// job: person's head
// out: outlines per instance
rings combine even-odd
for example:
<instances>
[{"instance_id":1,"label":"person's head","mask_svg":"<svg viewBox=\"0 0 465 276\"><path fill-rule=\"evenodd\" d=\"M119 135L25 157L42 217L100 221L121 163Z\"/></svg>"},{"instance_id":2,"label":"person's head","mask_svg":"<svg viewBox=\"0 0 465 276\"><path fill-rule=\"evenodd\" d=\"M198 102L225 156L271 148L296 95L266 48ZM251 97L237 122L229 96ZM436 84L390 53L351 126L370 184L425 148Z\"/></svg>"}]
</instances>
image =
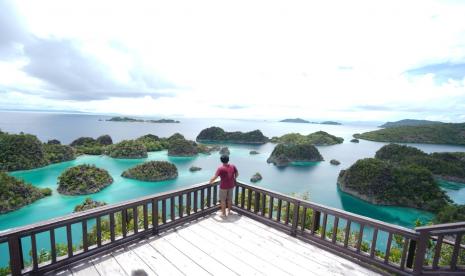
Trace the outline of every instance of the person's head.
<instances>
[{"instance_id":1,"label":"person's head","mask_svg":"<svg viewBox=\"0 0 465 276\"><path fill-rule=\"evenodd\" d=\"M229 161L229 156L227 155L221 155L220 159L223 164L227 164Z\"/></svg>"}]
</instances>

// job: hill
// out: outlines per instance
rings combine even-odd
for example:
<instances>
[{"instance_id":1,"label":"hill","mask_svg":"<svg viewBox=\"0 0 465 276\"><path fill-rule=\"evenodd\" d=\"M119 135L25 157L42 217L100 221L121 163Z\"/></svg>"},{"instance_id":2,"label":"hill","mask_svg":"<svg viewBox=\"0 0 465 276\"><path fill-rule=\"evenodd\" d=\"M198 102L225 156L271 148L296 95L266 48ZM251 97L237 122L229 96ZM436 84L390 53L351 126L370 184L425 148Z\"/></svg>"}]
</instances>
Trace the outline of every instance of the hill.
<instances>
[{"instance_id":1,"label":"hill","mask_svg":"<svg viewBox=\"0 0 465 276\"><path fill-rule=\"evenodd\" d=\"M384 128L388 128L404 126L421 126L425 125L442 124L442 122L436 121L423 120L407 119L403 119L405 120L401 120L393 122L388 122L378 127Z\"/></svg>"}]
</instances>

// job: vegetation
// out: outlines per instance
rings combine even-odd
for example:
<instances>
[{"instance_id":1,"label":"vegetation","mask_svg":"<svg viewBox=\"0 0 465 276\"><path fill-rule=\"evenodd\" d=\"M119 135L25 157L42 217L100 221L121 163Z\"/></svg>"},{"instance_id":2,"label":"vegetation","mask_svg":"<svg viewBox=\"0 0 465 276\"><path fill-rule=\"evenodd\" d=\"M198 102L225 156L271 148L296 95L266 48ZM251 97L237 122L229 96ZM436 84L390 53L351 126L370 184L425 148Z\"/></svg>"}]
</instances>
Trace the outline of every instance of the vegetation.
<instances>
[{"instance_id":1,"label":"vegetation","mask_svg":"<svg viewBox=\"0 0 465 276\"><path fill-rule=\"evenodd\" d=\"M48 188L41 189L34 186L21 180L9 175L4 172L0 172L0 214L1 214L16 210L24 206L32 203L37 200L47 196L51 195L52 191Z\"/></svg>"},{"instance_id":2,"label":"vegetation","mask_svg":"<svg viewBox=\"0 0 465 276\"><path fill-rule=\"evenodd\" d=\"M105 146L113 144L113 140L112 140L111 136L107 135L101 135L103 136L99 136L96 140L97 143L103 146Z\"/></svg>"},{"instance_id":3,"label":"vegetation","mask_svg":"<svg viewBox=\"0 0 465 276\"><path fill-rule=\"evenodd\" d=\"M52 144L48 143L43 145L43 149L47 163L56 163L68 161L73 160L76 158L74 152L74 151L70 146L58 144Z\"/></svg>"},{"instance_id":4,"label":"vegetation","mask_svg":"<svg viewBox=\"0 0 465 276\"><path fill-rule=\"evenodd\" d=\"M88 210L102 206L107 205L107 203L106 202L96 201L89 197L85 199L83 203L75 206L74 211L75 212L79 212Z\"/></svg>"},{"instance_id":5,"label":"vegetation","mask_svg":"<svg viewBox=\"0 0 465 276\"><path fill-rule=\"evenodd\" d=\"M278 144L274 149L267 161L268 163L272 163L278 166L286 166L294 162L310 162L323 161L323 158L316 147L309 143L301 143L297 144Z\"/></svg>"},{"instance_id":6,"label":"vegetation","mask_svg":"<svg viewBox=\"0 0 465 276\"><path fill-rule=\"evenodd\" d=\"M388 161L397 165L415 165L423 167L431 171L435 177L444 180L465 183L465 153L458 152L454 153L445 152L428 154L416 148L403 145L393 144L389 144L378 150L375 156L378 159Z\"/></svg>"},{"instance_id":7,"label":"vegetation","mask_svg":"<svg viewBox=\"0 0 465 276\"><path fill-rule=\"evenodd\" d=\"M124 140L120 142L109 147L108 154L110 157L115 158L133 159L142 158L147 158L147 148L141 142L133 140Z\"/></svg>"},{"instance_id":8,"label":"vegetation","mask_svg":"<svg viewBox=\"0 0 465 276\"><path fill-rule=\"evenodd\" d=\"M407 126L393 127L354 135L355 138L383 142L415 143L442 144L465 145L465 123L442 123L440 124L413 126Z\"/></svg>"},{"instance_id":9,"label":"vegetation","mask_svg":"<svg viewBox=\"0 0 465 276\"><path fill-rule=\"evenodd\" d=\"M348 169L341 171L338 180L339 187L343 191L370 202L374 204L402 206L426 210L436 212L448 204L450 200L446 194L442 191L429 170L423 167L412 164L404 165L395 165L387 161L373 158L360 159Z\"/></svg>"},{"instance_id":10,"label":"vegetation","mask_svg":"<svg viewBox=\"0 0 465 276\"><path fill-rule=\"evenodd\" d=\"M104 153L104 149L103 145L93 138L89 137L80 137L72 142L69 146L73 147L78 155L86 154L91 155L100 155ZM103 137L101 140L104 139Z\"/></svg>"},{"instance_id":11,"label":"vegetation","mask_svg":"<svg viewBox=\"0 0 465 276\"><path fill-rule=\"evenodd\" d=\"M161 139L158 136L150 134L147 134L136 139L136 141L142 143L146 148L148 152L157 151L163 150L168 148L168 142Z\"/></svg>"},{"instance_id":12,"label":"vegetation","mask_svg":"<svg viewBox=\"0 0 465 276\"><path fill-rule=\"evenodd\" d=\"M28 134L10 134L2 132L0 135L0 171L7 171L24 170L36 168L44 166L48 164L44 151L43 146L39 139L36 136Z\"/></svg>"},{"instance_id":13,"label":"vegetation","mask_svg":"<svg viewBox=\"0 0 465 276\"><path fill-rule=\"evenodd\" d=\"M197 142L215 142L232 143L255 144L263 144L268 142L268 137L264 136L260 130L256 130L248 132L238 132L240 131L232 132L225 132L222 128L216 127L211 127L206 129L205 129L200 132L196 139Z\"/></svg>"},{"instance_id":14,"label":"vegetation","mask_svg":"<svg viewBox=\"0 0 465 276\"><path fill-rule=\"evenodd\" d=\"M160 181L172 179L176 178L178 176L178 172L176 166L170 162L162 161L150 161L136 166L127 170L122 173L122 176L125 177L139 180L144 181Z\"/></svg>"},{"instance_id":15,"label":"vegetation","mask_svg":"<svg viewBox=\"0 0 465 276\"><path fill-rule=\"evenodd\" d=\"M342 125L341 123L333 121L323 121L325 122L321 122L320 124L331 125Z\"/></svg>"},{"instance_id":16,"label":"vegetation","mask_svg":"<svg viewBox=\"0 0 465 276\"><path fill-rule=\"evenodd\" d=\"M262 180L263 176L262 178L262 175L258 172L256 173L251 177L250 181L254 183L258 182L258 181Z\"/></svg>"},{"instance_id":17,"label":"vegetation","mask_svg":"<svg viewBox=\"0 0 465 276\"><path fill-rule=\"evenodd\" d=\"M353 139L351 139L350 142L355 143L359 143L359 140L355 138Z\"/></svg>"},{"instance_id":18,"label":"vegetation","mask_svg":"<svg viewBox=\"0 0 465 276\"><path fill-rule=\"evenodd\" d=\"M136 119L128 117L112 117L112 118L105 121L120 122L139 122L156 123L180 123L180 121L169 119L151 120Z\"/></svg>"},{"instance_id":19,"label":"vegetation","mask_svg":"<svg viewBox=\"0 0 465 276\"><path fill-rule=\"evenodd\" d=\"M344 140L343 138L334 136L323 131L319 131L306 135L302 135L298 133L292 133L286 134L280 137L273 137L270 142L277 143L297 144L300 143L308 143L313 144L319 146L328 145L341 144Z\"/></svg>"},{"instance_id":20,"label":"vegetation","mask_svg":"<svg viewBox=\"0 0 465 276\"><path fill-rule=\"evenodd\" d=\"M461 222L465 221L465 205L449 204L441 209L436 215L437 216L433 219L433 223L438 224L444 223Z\"/></svg>"},{"instance_id":21,"label":"vegetation","mask_svg":"<svg viewBox=\"0 0 465 276\"><path fill-rule=\"evenodd\" d=\"M107 171L103 169L98 168L93 165L83 164L85 165L81 165L69 168L60 175L58 179L58 192L62 194L72 195L76 195L89 194L98 192L109 185L113 183L113 179Z\"/></svg>"},{"instance_id":22,"label":"vegetation","mask_svg":"<svg viewBox=\"0 0 465 276\"><path fill-rule=\"evenodd\" d=\"M194 156L198 153L197 144L193 141L188 140L179 138L180 139L172 139L169 144L168 149L168 155L171 156Z\"/></svg>"},{"instance_id":23,"label":"vegetation","mask_svg":"<svg viewBox=\"0 0 465 276\"><path fill-rule=\"evenodd\" d=\"M380 126L382 128L389 128L403 126L419 126L437 124L441 124L443 123L438 121L420 120L409 119L405 119L403 120L392 122L388 122Z\"/></svg>"},{"instance_id":24,"label":"vegetation","mask_svg":"<svg viewBox=\"0 0 465 276\"><path fill-rule=\"evenodd\" d=\"M202 168L196 166L192 166L188 169L192 172L200 171Z\"/></svg>"},{"instance_id":25,"label":"vegetation","mask_svg":"<svg viewBox=\"0 0 465 276\"><path fill-rule=\"evenodd\" d=\"M331 159L330 162L330 164L335 165L340 165L340 161L339 161L335 159Z\"/></svg>"}]
</instances>

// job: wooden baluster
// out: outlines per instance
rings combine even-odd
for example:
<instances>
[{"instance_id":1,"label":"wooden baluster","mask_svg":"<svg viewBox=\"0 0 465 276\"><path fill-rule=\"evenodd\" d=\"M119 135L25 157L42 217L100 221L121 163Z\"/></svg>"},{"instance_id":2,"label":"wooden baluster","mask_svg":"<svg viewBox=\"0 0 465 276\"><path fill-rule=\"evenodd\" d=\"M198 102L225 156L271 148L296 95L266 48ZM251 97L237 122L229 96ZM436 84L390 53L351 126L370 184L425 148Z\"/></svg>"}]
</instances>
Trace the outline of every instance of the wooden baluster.
<instances>
[{"instance_id":1,"label":"wooden baluster","mask_svg":"<svg viewBox=\"0 0 465 276\"><path fill-rule=\"evenodd\" d=\"M244 209L245 203L245 189L246 188L242 187L241 198L241 208Z\"/></svg>"},{"instance_id":2,"label":"wooden baluster","mask_svg":"<svg viewBox=\"0 0 465 276\"><path fill-rule=\"evenodd\" d=\"M339 217L335 216L333 226L333 230L332 237L331 239L332 243L336 243L337 238L338 226L339 221Z\"/></svg>"},{"instance_id":3,"label":"wooden baluster","mask_svg":"<svg viewBox=\"0 0 465 276\"><path fill-rule=\"evenodd\" d=\"M213 206L219 205L218 204L218 185L214 185L213 188Z\"/></svg>"},{"instance_id":4,"label":"wooden baluster","mask_svg":"<svg viewBox=\"0 0 465 276\"><path fill-rule=\"evenodd\" d=\"M252 191L249 187L248 191L247 206L247 210L250 211L251 211L252 194Z\"/></svg>"},{"instance_id":5,"label":"wooden baluster","mask_svg":"<svg viewBox=\"0 0 465 276\"><path fill-rule=\"evenodd\" d=\"M72 231L71 224L67 224L66 226L67 244L67 251L68 257L72 257L73 255L73 246L72 235Z\"/></svg>"},{"instance_id":6,"label":"wooden baluster","mask_svg":"<svg viewBox=\"0 0 465 276\"><path fill-rule=\"evenodd\" d=\"M204 210L205 204L205 195L204 188L202 188L200 192L200 199L201 197L200 204L201 210Z\"/></svg>"},{"instance_id":7,"label":"wooden baluster","mask_svg":"<svg viewBox=\"0 0 465 276\"><path fill-rule=\"evenodd\" d=\"M22 267L21 260L22 256L22 250L20 241L20 237L16 236L10 236L8 239L8 245L9 249L10 261L11 274L15 276L17 275L21 275Z\"/></svg>"},{"instance_id":8,"label":"wooden baluster","mask_svg":"<svg viewBox=\"0 0 465 276\"><path fill-rule=\"evenodd\" d=\"M56 259L57 255L56 249L55 232L53 227L49 232L50 236L50 240L51 254L51 263L56 263Z\"/></svg>"},{"instance_id":9,"label":"wooden baluster","mask_svg":"<svg viewBox=\"0 0 465 276\"><path fill-rule=\"evenodd\" d=\"M363 240L364 224L362 223L360 223L360 227L357 243L356 250L358 254L361 250L361 245Z\"/></svg>"},{"instance_id":10,"label":"wooden baluster","mask_svg":"<svg viewBox=\"0 0 465 276\"><path fill-rule=\"evenodd\" d=\"M198 210L198 191L196 190L192 193L194 193L194 200L193 204L194 208L194 212L195 214Z\"/></svg>"},{"instance_id":11,"label":"wooden baluster","mask_svg":"<svg viewBox=\"0 0 465 276\"><path fill-rule=\"evenodd\" d=\"M159 216L159 204L158 199L152 199L152 222L153 228L152 230L154 235L158 235Z\"/></svg>"},{"instance_id":12,"label":"wooden baluster","mask_svg":"<svg viewBox=\"0 0 465 276\"><path fill-rule=\"evenodd\" d=\"M102 240L101 223L101 218L99 215L96 219L96 223L97 237L97 247L100 247L102 244Z\"/></svg>"},{"instance_id":13,"label":"wooden baluster","mask_svg":"<svg viewBox=\"0 0 465 276\"><path fill-rule=\"evenodd\" d=\"M456 270L457 266L457 262L459 250L461 245L462 233L457 233L452 256L450 265L452 270Z\"/></svg>"},{"instance_id":14,"label":"wooden baluster","mask_svg":"<svg viewBox=\"0 0 465 276\"><path fill-rule=\"evenodd\" d=\"M166 209L167 211L166 204L166 199L163 199L162 202L162 223L165 224L166 222Z\"/></svg>"},{"instance_id":15,"label":"wooden baluster","mask_svg":"<svg viewBox=\"0 0 465 276\"><path fill-rule=\"evenodd\" d=\"M416 241L414 240L410 240L409 244L408 253L406 261L406 265L408 268L412 268L413 264L416 247Z\"/></svg>"},{"instance_id":16,"label":"wooden baluster","mask_svg":"<svg viewBox=\"0 0 465 276\"><path fill-rule=\"evenodd\" d=\"M191 192L188 192L186 196L186 212L188 216L190 215L191 211L191 202L192 204L191 200L192 202L191 196Z\"/></svg>"},{"instance_id":17,"label":"wooden baluster","mask_svg":"<svg viewBox=\"0 0 465 276\"><path fill-rule=\"evenodd\" d=\"M264 216L265 216L266 210L266 195L264 192L261 197L261 215Z\"/></svg>"},{"instance_id":18,"label":"wooden baluster","mask_svg":"<svg viewBox=\"0 0 465 276\"><path fill-rule=\"evenodd\" d=\"M320 226L320 222L321 212L314 209L313 208L312 225L311 234L314 234L319 231Z\"/></svg>"},{"instance_id":19,"label":"wooden baluster","mask_svg":"<svg viewBox=\"0 0 465 276\"><path fill-rule=\"evenodd\" d=\"M393 236L392 232L389 232L388 239L386 247L384 262L384 263L388 264L389 262L389 258L391 247L392 240Z\"/></svg>"},{"instance_id":20,"label":"wooden baluster","mask_svg":"<svg viewBox=\"0 0 465 276\"><path fill-rule=\"evenodd\" d=\"M178 196L178 203L179 207L178 208L179 218L182 218L183 216L183 201L184 197L182 193L181 195Z\"/></svg>"},{"instance_id":21,"label":"wooden baluster","mask_svg":"<svg viewBox=\"0 0 465 276\"><path fill-rule=\"evenodd\" d=\"M297 229L299 220L299 216L300 202L295 202L297 203L293 203L294 208L293 211L292 224L291 233L289 233L293 236L296 236L297 232Z\"/></svg>"},{"instance_id":22,"label":"wooden baluster","mask_svg":"<svg viewBox=\"0 0 465 276\"><path fill-rule=\"evenodd\" d=\"M278 200L277 215L277 221L280 222L281 222L281 213L282 205L282 201L279 197Z\"/></svg>"},{"instance_id":23,"label":"wooden baluster","mask_svg":"<svg viewBox=\"0 0 465 276\"><path fill-rule=\"evenodd\" d=\"M344 247L346 248L348 247L348 243L350 235L351 221L348 219L347 219L345 231L344 243Z\"/></svg>"},{"instance_id":24,"label":"wooden baluster","mask_svg":"<svg viewBox=\"0 0 465 276\"><path fill-rule=\"evenodd\" d=\"M254 213L258 213L260 205L260 193L257 191L255 191L254 196L255 194L254 203Z\"/></svg>"},{"instance_id":25,"label":"wooden baluster","mask_svg":"<svg viewBox=\"0 0 465 276\"><path fill-rule=\"evenodd\" d=\"M285 224L287 225L289 224L290 216L290 205L291 207L290 203L291 205L290 201L287 201L286 208L286 213Z\"/></svg>"},{"instance_id":26,"label":"wooden baluster","mask_svg":"<svg viewBox=\"0 0 465 276\"><path fill-rule=\"evenodd\" d=\"M238 202L239 196L239 186L237 185L235 186L234 199L234 205L237 206L238 206L239 200ZM217 187L217 186L218 185L214 186Z\"/></svg>"},{"instance_id":27,"label":"wooden baluster","mask_svg":"<svg viewBox=\"0 0 465 276\"><path fill-rule=\"evenodd\" d=\"M375 254L376 246L377 242L378 228L374 228L372 240L370 253L370 257L373 258L374 258Z\"/></svg>"},{"instance_id":28,"label":"wooden baluster","mask_svg":"<svg viewBox=\"0 0 465 276\"><path fill-rule=\"evenodd\" d=\"M149 226L148 215L148 202L144 202L146 203L143 203L143 214L144 226L144 230L147 231L149 227L148 224Z\"/></svg>"},{"instance_id":29,"label":"wooden baluster","mask_svg":"<svg viewBox=\"0 0 465 276\"><path fill-rule=\"evenodd\" d=\"M83 247L84 252L87 252L88 250L88 245L87 228L87 219L84 219L81 224L82 224L82 231Z\"/></svg>"},{"instance_id":30,"label":"wooden baluster","mask_svg":"<svg viewBox=\"0 0 465 276\"><path fill-rule=\"evenodd\" d=\"M175 219L175 199L176 198L172 197L170 199L170 215L171 221L174 221Z\"/></svg>"},{"instance_id":31,"label":"wooden baluster","mask_svg":"<svg viewBox=\"0 0 465 276\"><path fill-rule=\"evenodd\" d=\"M212 198L211 190L211 186L208 186L207 191L207 207L211 207L211 196Z\"/></svg>"},{"instance_id":32,"label":"wooden baluster","mask_svg":"<svg viewBox=\"0 0 465 276\"><path fill-rule=\"evenodd\" d=\"M138 207L137 205L133 207L133 224L134 234L137 234L138 232Z\"/></svg>"},{"instance_id":33,"label":"wooden baluster","mask_svg":"<svg viewBox=\"0 0 465 276\"><path fill-rule=\"evenodd\" d=\"M407 257L407 253L409 250L409 248L410 240L406 238L405 239L402 252L400 265L400 269L403 270L405 269L405 265Z\"/></svg>"},{"instance_id":34,"label":"wooden baluster","mask_svg":"<svg viewBox=\"0 0 465 276\"><path fill-rule=\"evenodd\" d=\"M444 235L439 235L437 240L434 254L432 266L433 269L438 269L438 264L440 256L442 246Z\"/></svg>"},{"instance_id":35,"label":"wooden baluster","mask_svg":"<svg viewBox=\"0 0 465 276\"><path fill-rule=\"evenodd\" d=\"M328 214L326 213L324 213L323 217L323 221L321 235L321 239L325 239L326 238L326 234L327 220Z\"/></svg>"},{"instance_id":36,"label":"wooden baluster","mask_svg":"<svg viewBox=\"0 0 465 276\"><path fill-rule=\"evenodd\" d=\"M120 212L122 212L122 232L123 238L125 238L127 234L127 211L128 210L124 209Z\"/></svg>"},{"instance_id":37,"label":"wooden baluster","mask_svg":"<svg viewBox=\"0 0 465 276\"><path fill-rule=\"evenodd\" d=\"M36 235L37 234L33 233L31 235L31 251L32 255L33 271L37 271L38 267L38 261L37 250Z\"/></svg>"},{"instance_id":38,"label":"wooden baluster","mask_svg":"<svg viewBox=\"0 0 465 276\"><path fill-rule=\"evenodd\" d=\"M301 227L301 232L303 233L305 230L305 225L306 221L307 207L303 207L302 216L301 222L302 220Z\"/></svg>"},{"instance_id":39,"label":"wooden baluster","mask_svg":"<svg viewBox=\"0 0 465 276\"><path fill-rule=\"evenodd\" d=\"M115 213L111 212L110 215L110 241L113 242L115 241Z\"/></svg>"},{"instance_id":40,"label":"wooden baluster","mask_svg":"<svg viewBox=\"0 0 465 276\"><path fill-rule=\"evenodd\" d=\"M273 210L274 198L271 196L270 195L269 202L269 208L268 206L269 210L268 217L270 219L272 219L273 214Z\"/></svg>"}]
</instances>

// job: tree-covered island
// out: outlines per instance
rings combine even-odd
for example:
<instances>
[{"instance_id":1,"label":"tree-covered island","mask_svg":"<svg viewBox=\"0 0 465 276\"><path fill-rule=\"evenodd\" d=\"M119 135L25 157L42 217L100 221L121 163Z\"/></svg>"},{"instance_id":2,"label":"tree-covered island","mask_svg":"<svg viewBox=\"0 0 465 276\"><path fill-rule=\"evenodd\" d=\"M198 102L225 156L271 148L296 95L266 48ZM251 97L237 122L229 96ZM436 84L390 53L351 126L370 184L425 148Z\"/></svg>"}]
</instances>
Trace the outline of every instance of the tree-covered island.
<instances>
[{"instance_id":1,"label":"tree-covered island","mask_svg":"<svg viewBox=\"0 0 465 276\"><path fill-rule=\"evenodd\" d=\"M142 181L147 181L151 182L167 180L174 179L178 176L178 172L177 167L173 164L169 162L163 161L149 161L136 166L127 170L122 173L122 176L127 178L136 179Z\"/></svg>"},{"instance_id":2,"label":"tree-covered island","mask_svg":"<svg viewBox=\"0 0 465 276\"><path fill-rule=\"evenodd\" d=\"M341 171L338 180L339 187L343 191L375 204L388 205L394 205L421 209L437 213L451 213L462 209L450 207L450 199L441 189L437 180L446 180L465 183L465 153L434 153L428 154L416 148L397 144L390 144L383 147L376 152L375 158L360 159L349 168Z\"/></svg>"},{"instance_id":3,"label":"tree-covered island","mask_svg":"<svg viewBox=\"0 0 465 276\"><path fill-rule=\"evenodd\" d=\"M107 171L103 169L95 167L94 165L89 165L85 164L69 168L60 175L58 179L58 187L57 189L59 193L69 195L78 195L89 194L98 192L113 183L113 179Z\"/></svg>"},{"instance_id":4,"label":"tree-covered island","mask_svg":"<svg viewBox=\"0 0 465 276\"><path fill-rule=\"evenodd\" d=\"M50 196L52 193L51 189L47 188L41 189L34 186L22 180L9 175L4 172L0 172L0 214L2 214L19 209L22 207L32 203L46 196Z\"/></svg>"},{"instance_id":5,"label":"tree-covered island","mask_svg":"<svg viewBox=\"0 0 465 276\"><path fill-rule=\"evenodd\" d=\"M270 156L267 160L267 163L271 163L277 166L286 166L290 165L294 162L314 162L323 161L323 158L316 147L310 143L300 143L296 144L280 144L276 145Z\"/></svg>"},{"instance_id":6,"label":"tree-covered island","mask_svg":"<svg viewBox=\"0 0 465 276\"><path fill-rule=\"evenodd\" d=\"M367 132L360 134L354 134L355 138L381 142L412 143L439 144L461 145L465 145L465 123L436 123L438 124L433 124L414 126L403 126L391 127L383 129Z\"/></svg>"},{"instance_id":7,"label":"tree-covered island","mask_svg":"<svg viewBox=\"0 0 465 276\"><path fill-rule=\"evenodd\" d=\"M319 146L323 146L339 144L343 143L344 139L340 137L335 136L323 131L318 131L307 135L303 135L298 133L290 133L283 135L279 137L272 137L271 142L276 143L296 144L301 143L308 143Z\"/></svg>"},{"instance_id":8,"label":"tree-covered island","mask_svg":"<svg viewBox=\"0 0 465 276\"><path fill-rule=\"evenodd\" d=\"M73 212L79 212L88 210L93 209L98 207L107 205L107 203L106 202L96 201L89 197L87 198L86 198L82 204L80 204L76 205Z\"/></svg>"},{"instance_id":9,"label":"tree-covered island","mask_svg":"<svg viewBox=\"0 0 465 276\"><path fill-rule=\"evenodd\" d=\"M248 132L242 132L238 131L232 132L225 132L222 128L218 127L212 127L204 129L200 132L196 139L197 142L206 143L224 143L247 144L263 144L269 141L268 137L264 136L260 130L256 130Z\"/></svg>"},{"instance_id":10,"label":"tree-covered island","mask_svg":"<svg viewBox=\"0 0 465 276\"><path fill-rule=\"evenodd\" d=\"M113 158L128 159L134 159L147 158L148 154L147 153L147 149L143 143L139 141L133 140L125 140L113 145L108 148L108 155Z\"/></svg>"},{"instance_id":11,"label":"tree-covered island","mask_svg":"<svg viewBox=\"0 0 465 276\"><path fill-rule=\"evenodd\" d=\"M150 119L148 120L131 118L129 117L113 117L111 118L106 120L106 121L115 122L138 122L157 123L180 123L180 121L171 119L162 119L156 120Z\"/></svg>"}]
</instances>

